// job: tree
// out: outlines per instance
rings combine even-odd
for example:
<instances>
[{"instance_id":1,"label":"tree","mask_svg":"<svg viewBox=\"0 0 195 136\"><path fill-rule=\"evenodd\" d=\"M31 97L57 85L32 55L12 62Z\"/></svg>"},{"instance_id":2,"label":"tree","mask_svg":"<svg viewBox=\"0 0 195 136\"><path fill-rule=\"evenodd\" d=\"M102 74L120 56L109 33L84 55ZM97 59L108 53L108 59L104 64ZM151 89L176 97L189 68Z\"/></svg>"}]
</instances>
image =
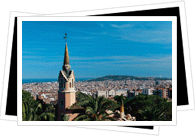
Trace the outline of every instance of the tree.
<instances>
[{"instance_id":1,"label":"tree","mask_svg":"<svg viewBox=\"0 0 195 136\"><path fill-rule=\"evenodd\" d=\"M26 91L22 90L22 102L29 102L27 103L32 104L34 101L33 97L30 95L32 94Z\"/></svg>"},{"instance_id":2,"label":"tree","mask_svg":"<svg viewBox=\"0 0 195 136\"><path fill-rule=\"evenodd\" d=\"M62 114L63 121L68 121L70 116L65 114L63 116Z\"/></svg>"},{"instance_id":3,"label":"tree","mask_svg":"<svg viewBox=\"0 0 195 136\"><path fill-rule=\"evenodd\" d=\"M55 116L54 111L55 113L55 109L54 106L50 104L46 104L42 101L41 100L37 100L35 101L29 92L27 92L23 90L22 91L22 120L25 121L54 121Z\"/></svg>"},{"instance_id":4,"label":"tree","mask_svg":"<svg viewBox=\"0 0 195 136\"><path fill-rule=\"evenodd\" d=\"M109 117L109 114L106 113L106 110L113 110L119 107L120 106L113 101L109 99L102 97L97 97L97 94L95 97L78 92L77 95L80 98L76 99L78 100L76 106L79 106L83 108L84 109L84 113L79 113L79 115L73 120L78 121L78 120L87 121L103 121L107 120L114 121L116 120L112 117Z\"/></svg>"},{"instance_id":5,"label":"tree","mask_svg":"<svg viewBox=\"0 0 195 136\"><path fill-rule=\"evenodd\" d=\"M156 95L145 95L139 94L139 95L125 103L125 107L131 107L124 110L126 110L125 113L129 113L133 116L136 116L136 120L139 121L171 121L172 119L172 104L171 102L167 102L167 100L160 97Z\"/></svg>"},{"instance_id":6,"label":"tree","mask_svg":"<svg viewBox=\"0 0 195 136\"><path fill-rule=\"evenodd\" d=\"M42 105L39 103L37 103L36 107L31 107L33 106L28 103L30 102L25 101L23 102L22 103L22 120L25 121L34 121L39 120L39 116L37 114L38 110L42 108Z\"/></svg>"},{"instance_id":7,"label":"tree","mask_svg":"<svg viewBox=\"0 0 195 136\"><path fill-rule=\"evenodd\" d=\"M121 105L123 100L124 104L125 103L129 100L122 95L118 96L117 94L114 98L117 102L117 104Z\"/></svg>"}]
</instances>

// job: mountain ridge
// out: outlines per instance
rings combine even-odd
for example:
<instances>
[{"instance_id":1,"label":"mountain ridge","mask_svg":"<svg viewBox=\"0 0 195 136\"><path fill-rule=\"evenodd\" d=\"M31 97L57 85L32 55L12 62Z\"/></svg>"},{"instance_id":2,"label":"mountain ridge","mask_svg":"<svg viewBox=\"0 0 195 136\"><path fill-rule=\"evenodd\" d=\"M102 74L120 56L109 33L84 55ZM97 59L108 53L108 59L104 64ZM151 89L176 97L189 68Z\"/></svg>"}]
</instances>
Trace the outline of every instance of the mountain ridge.
<instances>
[{"instance_id":1,"label":"mountain ridge","mask_svg":"<svg viewBox=\"0 0 195 136\"><path fill-rule=\"evenodd\" d=\"M95 81L103 81L108 80L112 81L123 80L173 80L171 78L167 78L153 77L140 77L136 76L122 75L107 75L105 76L92 79L84 80L88 82Z\"/></svg>"}]
</instances>

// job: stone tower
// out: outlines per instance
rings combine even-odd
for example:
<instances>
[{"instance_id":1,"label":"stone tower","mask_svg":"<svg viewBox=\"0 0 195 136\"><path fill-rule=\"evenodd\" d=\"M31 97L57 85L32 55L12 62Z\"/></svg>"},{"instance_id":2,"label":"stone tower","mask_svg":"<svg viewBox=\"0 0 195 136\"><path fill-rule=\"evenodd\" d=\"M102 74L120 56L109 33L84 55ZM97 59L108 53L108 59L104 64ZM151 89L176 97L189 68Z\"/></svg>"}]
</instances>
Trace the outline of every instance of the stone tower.
<instances>
[{"instance_id":1,"label":"stone tower","mask_svg":"<svg viewBox=\"0 0 195 136\"><path fill-rule=\"evenodd\" d=\"M71 70L71 67L69 61L69 57L67 43L66 41L65 45L65 49L64 60L62 68L62 70L60 70L58 79L59 83L58 98L58 120L62 120L63 115L66 114L71 116L72 115L69 109L76 101L76 97L74 85L75 80L75 76L73 70ZM67 37L66 33L64 38L66 39Z\"/></svg>"}]
</instances>

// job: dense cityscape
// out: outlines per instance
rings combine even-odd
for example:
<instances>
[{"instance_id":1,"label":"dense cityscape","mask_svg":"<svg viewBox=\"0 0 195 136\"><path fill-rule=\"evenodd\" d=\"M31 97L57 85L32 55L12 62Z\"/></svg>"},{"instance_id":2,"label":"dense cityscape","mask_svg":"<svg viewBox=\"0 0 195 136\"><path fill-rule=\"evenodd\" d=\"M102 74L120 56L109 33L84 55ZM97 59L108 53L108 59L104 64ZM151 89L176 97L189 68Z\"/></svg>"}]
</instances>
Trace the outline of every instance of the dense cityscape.
<instances>
[{"instance_id":1,"label":"dense cityscape","mask_svg":"<svg viewBox=\"0 0 195 136\"><path fill-rule=\"evenodd\" d=\"M172 100L172 80L134 80L136 79L130 80L132 79L126 80L119 80L121 79L113 81L111 80L97 81L92 81L88 80L84 81L79 81L75 82L75 91L78 92L78 91L89 95L93 96L97 94L97 96L103 96L110 99L114 99L114 97L118 95L118 96L122 95L129 99L136 97L138 94L149 95L158 95L163 98L165 98L170 101ZM24 83L22 86L23 90L24 90L31 93L35 100L38 99L42 99L45 103L49 104L57 101L58 99L59 82L41 82L39 83Z\"/></svg>"}]
</instances>

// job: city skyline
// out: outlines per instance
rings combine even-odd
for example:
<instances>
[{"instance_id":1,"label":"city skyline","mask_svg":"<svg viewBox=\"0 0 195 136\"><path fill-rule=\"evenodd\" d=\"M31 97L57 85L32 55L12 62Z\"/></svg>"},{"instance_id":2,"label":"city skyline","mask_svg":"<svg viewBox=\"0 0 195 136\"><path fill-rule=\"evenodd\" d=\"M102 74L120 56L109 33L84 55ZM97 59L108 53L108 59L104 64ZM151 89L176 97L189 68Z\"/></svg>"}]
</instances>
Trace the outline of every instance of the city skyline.
<instances>
[{"instance_id":1,"label":"city skyline","mask_svg":"<svg viewBox=\"0 0 195 136\"><path fill-rule=\"evenodd\" d=\"M23 21L23 26L22 31L23 35L22 40L23 43L22 48L23 54L22 61L23 71L22 73L23 79L57 78L58 72L62 67L65 47L65 41L63 38L65 31L68 35L68 42L67 42L69 53L71 67L74 71L76 78L92 78L110 75L128 75L146 77L159 77L160 75L163 77L172 77L172 23L169 21L87 21L41 21Z\"/></svg>"}]
</instances>

